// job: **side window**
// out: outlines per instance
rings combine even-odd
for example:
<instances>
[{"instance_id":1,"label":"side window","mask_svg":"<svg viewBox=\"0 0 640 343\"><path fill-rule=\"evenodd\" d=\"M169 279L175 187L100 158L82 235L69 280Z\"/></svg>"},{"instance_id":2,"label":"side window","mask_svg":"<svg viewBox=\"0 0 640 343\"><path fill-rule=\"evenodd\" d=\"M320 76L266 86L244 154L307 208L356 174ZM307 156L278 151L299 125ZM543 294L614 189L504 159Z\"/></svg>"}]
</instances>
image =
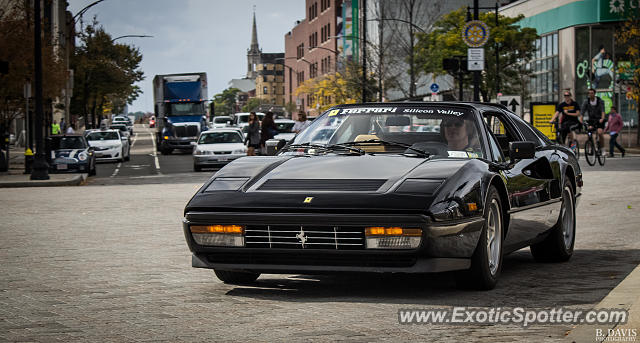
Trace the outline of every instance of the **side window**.
<instances>
[{"instance_id":1,"label":"side window","mask_svg":"<svg viewBox=\"0 0 640 343\"><path fill-rule=\"evenodd\" d=\"M498 145L499 149L502 153L504 160L509 160L509 142L520 141L520 137L515 129L504 119L503 115L489 112L485 112L483 116L487 125L488 130L492 133Z\"/></svg>"},{"instance_id":2,"label":"side window","mask_svg":"<svg viewBox=\"0 0 640 343\"><path fill-rule=\"evenodd\" d=\"M493 156L493 160L496 162L503 162L506 160L505 159L500 148L494 135L490 132L489 133L489 145Z\"/></svg>"},{"instance_id":3,"label":"side window","mask_svg":"<svg viewBox=\"0 0 640 343\"><path fill-rule=\"evenodd\" d=\"M521 119L515 116L512 116L511 118L526 141L530 141L535 143L537 145L535 146L540 146L541 142L539 138L531 128L528 124Z\"/></svg>"}]
</instances>

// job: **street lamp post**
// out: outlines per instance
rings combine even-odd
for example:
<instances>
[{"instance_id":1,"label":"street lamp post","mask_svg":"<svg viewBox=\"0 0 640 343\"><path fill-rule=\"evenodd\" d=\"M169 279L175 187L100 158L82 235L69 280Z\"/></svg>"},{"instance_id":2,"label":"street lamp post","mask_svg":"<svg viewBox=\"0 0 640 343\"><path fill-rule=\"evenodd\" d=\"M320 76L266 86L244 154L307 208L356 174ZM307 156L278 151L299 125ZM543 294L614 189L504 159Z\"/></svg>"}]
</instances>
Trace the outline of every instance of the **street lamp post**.
<instances>
[{"instance_id":1,"label":"street lamp post","mask_svg":"<svg viewBox=\"0 0 640 343\"><path fill-rule=\"evenodd\" d=\"M43 100L42 77L42 59L41 40L40 1L34 1L34 47L35 101L35 122L36 154L30 178L32 180L49 180L48 170L49 166L44 153L43 130Z\"/></svg>"},{"instance_id":2,"label":"street lamp post","mask_svg":"<svg viewBox=\"0 0 640 343\"><path fill-rule=\"evenodd\" d=\"M111 42L113 42L119 39L124 38L132 37L145 38L153 38L153 36L149 35L124 35L112 39Z\"/></svg>"}]
</instances>

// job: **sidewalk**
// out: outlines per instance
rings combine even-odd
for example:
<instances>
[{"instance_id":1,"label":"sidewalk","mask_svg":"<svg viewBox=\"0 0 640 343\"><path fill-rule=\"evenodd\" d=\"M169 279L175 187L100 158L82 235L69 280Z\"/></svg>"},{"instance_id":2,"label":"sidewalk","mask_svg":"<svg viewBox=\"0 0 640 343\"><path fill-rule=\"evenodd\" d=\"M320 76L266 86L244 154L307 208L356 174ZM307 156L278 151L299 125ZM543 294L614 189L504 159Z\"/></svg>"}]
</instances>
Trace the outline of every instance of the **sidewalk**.
<instances>
[{"instance_id":1,"label":"sidewalk","mask_svg":"<svg viewBox=\"0 0 640 343\"><path fill-rule=\"evenodd\" d=\"M634 339L629 341L640 341L640 337L629 333L632 329L640 333L640 264L593 309L627 309L629 317L625 324L617 323L606 325L594 325L582 324L571 330L567 336L567 342L576 343L587 342L618 341L622 341L625 337L621 337L624 333L628 336L633 336ZM599 337L596 341L596 329L600 329L604 337ZM628 339L633 337L626 337Z\"/></svg>"},{"instance_id":2,"label":"sidewalk","mask_svg":"<svg viewBox=\"0 0 640 343\"><path fill-rule=\"evenodd\" d=\"M49 174L50 180L30 180L30 174L24 174L24 151L20 148L13 147L10 151L10 160L8 172L0 172L0 188L33 187L44 187L67 186L75 186L83 184L87 177L87 174Z\"/></svg>"}]
</instances>

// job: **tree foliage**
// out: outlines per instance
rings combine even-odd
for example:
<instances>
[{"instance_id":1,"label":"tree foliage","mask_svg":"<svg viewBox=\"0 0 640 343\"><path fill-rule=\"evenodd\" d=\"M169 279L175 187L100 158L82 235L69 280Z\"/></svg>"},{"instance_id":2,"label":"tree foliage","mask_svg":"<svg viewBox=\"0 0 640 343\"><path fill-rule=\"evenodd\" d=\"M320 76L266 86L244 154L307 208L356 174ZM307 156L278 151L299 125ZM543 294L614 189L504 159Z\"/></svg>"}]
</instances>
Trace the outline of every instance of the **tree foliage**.
<instances>
[{"instance_id":1,"label":"tree foliage","mask_svg":"<svg viewBox=\"0 0 640 343\"><path fill-rule=\"evenodd\" d=\"M308 108L316 108L321 112L333 106L340 104L347 104L360 102L362 98L362 69L360 64L350 61L342 71L322 75L322 76L307 80L295 90L295 95L298 96L304 94L310 95L311 101ZM375 81L372 73L368 78L366 86L368 94L374 94L377 90Z\"/></svg>"},{"instance_id":2,"label":"tree foliage","mask_svg":"<svg viewBox=\"0 0 640 343\"><path fill-rule=\"evenodd\" d=\"M236 88L227 88L221 93L216 94L213 99L214 103L215 113L216 116L223 115L228 115L232 114L236 112L236 101L237 93L241 91Z\"/></svg>"},{"instance_id":3,"label":"tree foliage","mask_svg":"<svg viewBox=\"0 0 640 343\"><path fill-rule=\"evenodd\" d=\"M637 112L640 101L640 8L636 8L634 11L630 11L629 17L618 29L616 33L617 44L626 46L625 54L630 63L625 65L619 64L618 72L631 74L631 77L627 84L631 89L630 94L635 103L635 108ZM640 130L639 128L636 139L636 144L640 144ZM638 112L638 122L640 122L640 112Z\"/></svg>"},{"instance_id":4,"label":"tree foliage","mask_svg":"<svg viewBox=\"0 0 640 343\"><path fill-rule=\"evenodd\" d=\"M242 108L241 110L244 112L248 112L255 111L256 108L262 104L267 102L266 100L259 98L257 98L253 97L255 98L250 98L247 102Z\"/></svg>"},{"instance_id":5,"label":"tree foliage","mask_svg":"<svg viewBox=\"0 0 640 343\"><path fill-rule=\"evenodd\" d=\"M519 27L516 23L524 18L522 15L515 17L498 16L498 26L495 25L495 12L480 13L479 19L488 25L490 32L489 39L484 46L485 52L485 66L481 86L481 93L484 99L490 99L496 96L496 85L499 75L501 92L508 94L521 94L524 100L529 96L527 85L531 73L526 64L535 54L535 41L538 37L535 28ZM422 33L418 34L418 63L425 72L440 75L448 73L442 67L442 59L467 55L467 47L462 38L462 30L466 22L466 6L443 16L434 26L432 31L427 34ZM496 73L496 67L495 52L497 43L499 54L499 69ZM466 74L464 83L469 84L470 74Z\"/></svg>"},{"instance_id":6,"label":"tree foliage","mask_svg":"<svg viewBox=\"0 0 640 343\"><path fill-rule=\"evenodd\" d=\"M0 126L7 125L20 114L25 112L24 86L34 79L34 30L33 16L25 6L26 1L10 0L4 7L5 11L0 20L0 60L9 62L9 74L0 76ZM44 100L53 99L62 95L61 91L64 86L68 74L63 61L55 52L52 40L43 35L42 42L43 84L43 96Z\"/></svg>"},{"instance_id":7,"label":"tree foliage","mask_svg":"<svg viewBox=\"0 0 640 343\"><path fill-rule=\"evenodd\" d=\"M144 74L139 68L142 59L142 55L137 47L113 42L111 35L104 31L94 17L93 23L85 27L83 31L78 34L81 44L76 48L76 52L72 60L72 67L75 71L74 76L74 96L72 100L72 110L76 113L87 113L93 118L92 122L97 124L96 116L102 114L102 108L109 103L115 111L121 110L125 103L132 103L141 93L141 89L134 83L144 80Z\"/></svg>"}]
</instances>

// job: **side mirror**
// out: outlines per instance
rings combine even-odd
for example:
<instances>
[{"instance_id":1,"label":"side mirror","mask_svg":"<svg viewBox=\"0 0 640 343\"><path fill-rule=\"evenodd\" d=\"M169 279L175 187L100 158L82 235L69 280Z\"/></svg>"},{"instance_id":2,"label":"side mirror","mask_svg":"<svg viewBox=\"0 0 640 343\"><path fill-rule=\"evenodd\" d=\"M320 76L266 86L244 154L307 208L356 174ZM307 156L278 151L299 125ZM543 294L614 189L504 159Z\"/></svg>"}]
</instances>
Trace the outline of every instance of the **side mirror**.
<instances>
[{"instance_id":1,"label":"side mirror","mask_svg":"<svg viewBox=\"0 0 640 343\"><path fill-rule=\"evenodd\" d=\"M536 147L534 142L526 141L519 141L515 142L509 142L509 155L512 160L521 159L530 159L535 157L535 151Z\"/></svg>"},{"instance_id":2,"label":"side mirror","mask_svg":"<svg viewBox=\"0 0 640 343\"><path fill-rule=\"evenodd\" d=\"M270 139L265 142L266 152L267 155L270 156L276 155L281 148L287 143L284 139Z\"/></svg>"}]
</instances>

